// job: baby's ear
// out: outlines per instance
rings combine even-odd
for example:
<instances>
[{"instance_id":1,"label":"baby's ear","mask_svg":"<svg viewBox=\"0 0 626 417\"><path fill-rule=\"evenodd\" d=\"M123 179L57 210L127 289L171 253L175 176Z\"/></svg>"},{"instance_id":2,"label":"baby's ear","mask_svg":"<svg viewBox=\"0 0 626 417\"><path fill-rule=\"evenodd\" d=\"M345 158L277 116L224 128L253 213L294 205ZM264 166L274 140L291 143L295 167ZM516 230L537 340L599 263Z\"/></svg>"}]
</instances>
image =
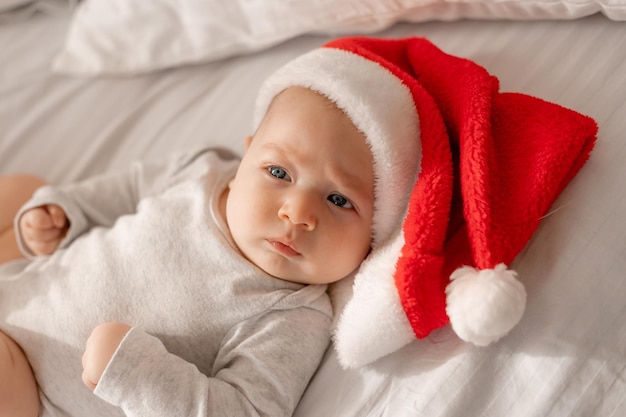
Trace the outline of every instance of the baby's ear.
<instances>
[{"instance_id":1,"label":"baby's ear","mask_svg":"<svg viewBox=\"0 0 626 417\"><path fill-rule=\"evenodd\" d=\"M245 150L249 150L248 149L252 141L253 137L251 136L247 136L244 143Z\"/></svg>"}]
</instances>

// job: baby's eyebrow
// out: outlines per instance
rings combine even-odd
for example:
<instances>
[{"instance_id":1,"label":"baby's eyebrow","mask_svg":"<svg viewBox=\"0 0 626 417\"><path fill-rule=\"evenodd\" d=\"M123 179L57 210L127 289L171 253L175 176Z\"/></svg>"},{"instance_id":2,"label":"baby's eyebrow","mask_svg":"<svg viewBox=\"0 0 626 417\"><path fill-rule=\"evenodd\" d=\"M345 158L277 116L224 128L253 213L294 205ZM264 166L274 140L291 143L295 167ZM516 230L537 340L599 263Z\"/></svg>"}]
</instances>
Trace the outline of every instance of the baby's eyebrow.
<instances>
[{"instance_id":1,"label":"baby's eyebrow","mask_svg":"<svg viewBox=\"0 0 626 417\"><path fill-rule=\"evenodd\" d=\"M265 143L261 146L261 150L265 153L269 153L271 155L284 156L288 155L288 152L287 152L281 147L273 143Z\"/></svg>"},{"instance_id":2,"label":"baby's eyebrow","mask_svg":"<svg viewBox=\"0 0 626 417\"><path fill-rule=\"evenodd\" d=\"M366 179L361 176L357 175L341 166L335 167L331 166L329 167L332 177L342 190L346 190L346 192L350 193L349 197L354 198L353 196L355 196L361 200L371 200L373 197L373 184L370 188L370 184Z\"/></svg>"}]
</instances>

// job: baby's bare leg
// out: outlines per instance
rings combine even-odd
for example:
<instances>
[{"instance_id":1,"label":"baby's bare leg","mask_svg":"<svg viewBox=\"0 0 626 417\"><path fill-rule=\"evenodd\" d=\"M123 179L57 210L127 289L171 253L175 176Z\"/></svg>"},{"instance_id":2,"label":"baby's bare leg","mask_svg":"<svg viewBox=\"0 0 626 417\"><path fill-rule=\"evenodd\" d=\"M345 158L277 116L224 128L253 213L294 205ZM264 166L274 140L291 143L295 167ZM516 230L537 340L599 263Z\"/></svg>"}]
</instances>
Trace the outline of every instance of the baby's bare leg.
<instances>
[{"instance_id":1,"label":"baby's bare leg","mask_svg":"<svg viewBox=\"0 0 626 417\"><path fill-rule=\"evenodd\" d=\"M40 405L37 386L30 366L21 348L9 337L0 330L0 417L37 417L39 414Z\"/></svg>"},{"instance_id":2,"label":"baby's bare leg","mask_svg":"<svg viewBox=\"0 0 626 417\"><path fill-rule=\"evenodd\" d=\"M17 343L0 330L0 417L38 417L40 406L37 386L30 365L22 350ZM15 175L13 176L0 177L0 263L22 257L17 247L13 227L13 219L19 209L32 195L37 188L46 183L39 178L28 175Z\"/></svg>"},{"instance_id":3,"label":"baby's bare leg","mask_svg":"<svg viewBox=\"0 0 626 417\"><path fill-rule=\"evenodd\" d=\"M0 264L15 259L23 257L18 249L13 228L13 223L14 217L19 209L32 195L35 190L47 182L37 177L29 175L13 175L11 176L0 177Z\"/></svg>"},{"instance_id":4,"label":"baby's bare leg","mask_svg":"<svg viewBox=\"0 0 626 417\"><path fill-rule=\"evenodd\" d=\"M27 359L19 345L0 330L0 417L38 417L40 405L37 387L33 373ZM39 178L28 175L15 175L13 176L0 177L0 263L22 257L17 247L13 227L13 219L19 209L32 195L37 188L46 183Z\"/></svg>"}]
</instances>

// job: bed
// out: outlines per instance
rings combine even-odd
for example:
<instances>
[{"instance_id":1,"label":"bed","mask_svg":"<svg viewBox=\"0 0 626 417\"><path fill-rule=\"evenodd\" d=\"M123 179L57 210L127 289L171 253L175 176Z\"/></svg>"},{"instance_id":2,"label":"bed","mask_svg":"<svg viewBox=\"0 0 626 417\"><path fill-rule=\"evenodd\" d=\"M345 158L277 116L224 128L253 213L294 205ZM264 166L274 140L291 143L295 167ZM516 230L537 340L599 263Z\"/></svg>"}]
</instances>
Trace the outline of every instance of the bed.
<instances>
[{"instance_id":1,"label":"bed","mask_svg":"<svg viewBox=\"0 0 626 417\"><path fill-rule=\"evenodd\" d=\"M501 1L497 0L373 2L339 1L295 2L241 0L237 2L195 1L49 1L0 0L0 174L31 171L53 182L73 181L129 164L139 158L155 158L175 151L213 144L241 154L245 137L251 133L251 118L256 90L267 75L287 61L338 36L365 33L383 37L425 36L447 53L472 60L500 79L501 90L521 92L560 104L594 118L599 126L598 141L589 161L566 188L514 264L528 292L526 311L517 327L496 344L480 348L461 342L448 326L358 369L342 369L331 345L295 413L295 417L524 416L625 416L626 408L626 135L626 3L622 1Z\"/></svg>"}]
</instances>

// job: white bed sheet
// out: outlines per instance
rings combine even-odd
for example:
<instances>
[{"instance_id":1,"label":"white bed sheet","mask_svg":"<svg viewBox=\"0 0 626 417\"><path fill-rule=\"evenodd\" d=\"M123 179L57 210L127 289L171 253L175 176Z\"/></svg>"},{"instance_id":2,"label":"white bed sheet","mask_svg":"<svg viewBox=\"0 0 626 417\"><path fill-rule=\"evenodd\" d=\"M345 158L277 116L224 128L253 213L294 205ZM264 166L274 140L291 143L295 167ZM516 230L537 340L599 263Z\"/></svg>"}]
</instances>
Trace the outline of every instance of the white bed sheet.
<instances>
[{"instance_id":1,"label":"white bed sheet","mask_svg":"<svg viewBox=\"0 0 626 417\"><path fill-rule=\"evenodd\" d=\"M526 287L529 297L525 316L511 334L490 348L475 348L460 342L447 327L361 370L341 371L331 348L297 410L296 417L435 416L626 416L626 149L626 26L597 15L580 20L528 22L470 21L399 24L383 32L380 36L426 36L446 52L474 60L500 79L502 90L531 94L592 116L600 124L599 138L591 159L564 192L514 265ZM211 144L242 152L243 139L250 133L252 107L257 88L267 75L288 60L331 39L323 36L302 36L260 53L126 78L77 78L50 73L49 66L68 26L69 15L36 16L23 22L0 25L0 174L29 171L55 182L72 181L128 164L133 159L157 157L178 150Z\"/></svg>"}]
</instances>

